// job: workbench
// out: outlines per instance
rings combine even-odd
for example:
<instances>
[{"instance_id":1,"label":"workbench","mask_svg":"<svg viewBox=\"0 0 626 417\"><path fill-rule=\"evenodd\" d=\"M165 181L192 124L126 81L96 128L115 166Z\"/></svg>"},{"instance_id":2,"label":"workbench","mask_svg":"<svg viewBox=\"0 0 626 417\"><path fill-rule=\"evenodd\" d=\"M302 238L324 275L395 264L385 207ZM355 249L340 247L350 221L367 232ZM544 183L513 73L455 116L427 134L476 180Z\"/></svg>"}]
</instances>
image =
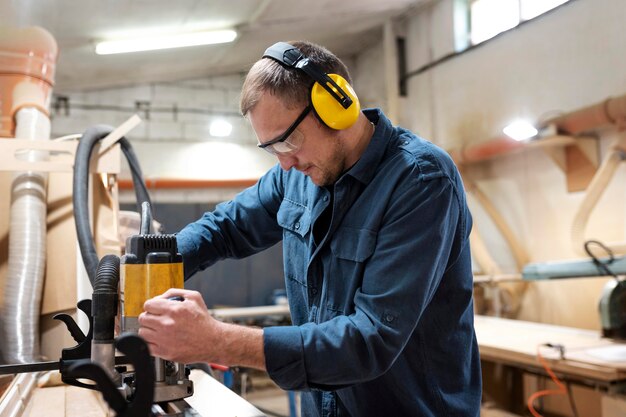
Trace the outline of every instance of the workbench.
<instances>
[{"instance_id":1,"label":"workbench","mask_svg":"<svg viewBox=\"0 0 626 417\"><path fill-rule=\"evenodd\" d=\"M31 390L19 389L9 398L3 398L7 402L21 404L19 415L23 417L110 417L114 415L108 408L98 392L82 388L66 385L50 386ZM186 399L197 413L198 417L261 417L266 415L254 406L210 376L199 370L192 370L190 378L194 383L194 395ZM25 378L25 384L34 384L34 380ZM23 396L27 392L31 393L27 396ZM27 378L31 375L23 375Z\"/></svg>"},{"instance_id":2,"label":"workbench","mask_svg":"<svg viewBox=\"0 0 626 417\"><path fill-rule=\"evenodd\" d=\"M573 383L585 386L602 393L603 409L618 408L622 414L611 414L607 411L601 416L626 415L626 401L622 396L626 391L626 343L601 337L600 332L546 324L484 316L475 316L475 327L483 369L488 371L490 363L506 366L509 370L513 369L515 376L519 377L524 373L539 375L547 375L537 356L537 349L541 346L541 354L547 361L551 369L561 378ZM514 402L525 406L525 400L519 391ZM518 381L509 390L521 390L523 384ZM563 346L563 355L558 349L545 346L546 344Z\"/></svg>"}]
</instances>

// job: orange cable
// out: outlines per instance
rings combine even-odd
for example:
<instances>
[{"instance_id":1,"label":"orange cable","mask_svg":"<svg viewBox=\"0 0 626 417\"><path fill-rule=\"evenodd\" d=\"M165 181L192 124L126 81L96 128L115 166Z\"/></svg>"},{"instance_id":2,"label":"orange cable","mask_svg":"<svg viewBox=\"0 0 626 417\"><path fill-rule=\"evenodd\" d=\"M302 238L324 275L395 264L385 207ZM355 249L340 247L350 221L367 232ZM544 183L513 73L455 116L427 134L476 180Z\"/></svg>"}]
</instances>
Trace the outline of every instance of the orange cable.
<instances>
[{"instance_id":1,"label":"orange cable","mask_svg":"<svg viewBox=\"0 0 626 417\"><path fill-rule=\"evenodd\" d=\"M548 363L543 357L540 352L541 344L537 348L537 358L544 368L554 383L557 385L558 389L554 390L542 390L534 393L528 398L527 403L528 408L531 413L534 417L542 417L534 408L533 404L535 400L541 397L549 395L568 395L567 390L565 386L558 378L551 369Z\"/></svg>"}]
</instances>

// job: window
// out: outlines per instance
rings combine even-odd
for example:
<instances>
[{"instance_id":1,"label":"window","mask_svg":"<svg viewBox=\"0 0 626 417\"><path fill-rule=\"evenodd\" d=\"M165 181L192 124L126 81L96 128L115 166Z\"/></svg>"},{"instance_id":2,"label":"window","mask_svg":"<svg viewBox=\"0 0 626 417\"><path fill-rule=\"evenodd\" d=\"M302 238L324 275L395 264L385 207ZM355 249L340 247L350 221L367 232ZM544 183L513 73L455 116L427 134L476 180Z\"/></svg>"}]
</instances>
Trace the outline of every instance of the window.
<instances>
[{"instance_id":1,"label":"window","mask_svg":"<svg viewBox=\"0 0 626 417\"><path fill-rule=\"evenodd\" d=\"M529 20L546 12L560 5L565 3L570 0L521 0L520 4L521 18L522 21Z\"/></svg>"},{"instance_id":2,"label":"window","mask_svg":"<svg viewBox=\"0 0 626 417\"><path fill-rule=\"evenodd\" d=\"M500 33L516 26L521 22L532 19L560 5L565 3L570 0L470 0L470 17L471 39L472 44L477 44L493 37Z\"/></svg>"}]
</instances>

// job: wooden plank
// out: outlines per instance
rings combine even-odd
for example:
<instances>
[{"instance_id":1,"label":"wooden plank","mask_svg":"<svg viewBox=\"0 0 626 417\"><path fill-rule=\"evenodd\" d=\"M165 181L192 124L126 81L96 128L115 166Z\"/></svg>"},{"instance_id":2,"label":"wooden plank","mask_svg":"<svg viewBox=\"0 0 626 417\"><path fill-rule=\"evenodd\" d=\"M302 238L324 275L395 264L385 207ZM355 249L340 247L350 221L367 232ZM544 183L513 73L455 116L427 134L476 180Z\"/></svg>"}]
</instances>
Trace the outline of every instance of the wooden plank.
<instances>
[{"instance_id":1,"label":"wooden plank","mask_svg":"<svg viewBox=\"0 0 626 417\"><path fill-rule=\"evenodd\" d=\"M22 417L39 417L43 416L50 417L111 417L115 414L108 407L102 398L99 392L77 387L64 385L50 387L36 388L28 402L26 409Z\"/></svg>"},{"instance_id":2,"label":"wooden plank","mask_svg":"<svg viewBox=\"0 0 626 417\"><path fill-rule=\"evenodd\" d=\"M65 390L65 386L59 386L40 389L35 389L23 417L38 417L42 416L51 417L65 417L66 401Z\"/></svg>"},{"instance_id":3,"label":"wooden plank","mask_svg":"<svg viewBox=\"0 0 626 417\"><path fill-rule=\"evenodd\" d=\"M554 371L602 382L609 383L626 380L626 361L616 360L610 361L592 353L603 347L615 347L626 349L626 344L616 342L610 339L602 338L598 332L587 330L522 321L482 316L475 316L475 326L479 347L482 359L517 366L528 367L540 370L542 366L537 359L537 347L546 344L559 344L565 347L564 359L560 358L557 349L542 348L541 353L548 361Z\"/></svg>"},{"instance_id":4,"label":"wooden plank","mask_svg":"<svg viewBox=\"0 0 626 417\"><path fill-rule=\"evenodd\" d=\"M202 417L228 417L232 416L243 417L261 417L266 415L254 406L210 376L199 370L192 370L190 377L194 384L194 395L186 399L187 403Z\"/></svg>"},{"instance_id":5,"label":"wooden plank","mask_svg":"<svg viewBox=\"0 0 626 417\"><path fill-rule=\"evenodd\" d=\"M597 140L588 138L580 138L575 145L566 146L565 148L567 187L568 192L584 191L594 177L598 167L597 144Z\"/></svg>"},{"instance_id":6,"label":"wooden plank","mask_svg":"<svg viewBox=\"0 0 626 417\"><path fill-rule=\"evenodd\" d=\"M65 386L66 398L65 417L109 417L115 415L108 407L102 398L99 392L71 386Z\"/></svg>"},{"instance_id":7,"label":"wooden plank","mask_svg":"<svg viewBox=\"0 0 626 417\"><path fill-rule=\"evenodd\" d=\"M120 139L128 133L135 127L141 123L141 120L138 115L135 114L112 131L111 133L101 140L101 144L99 154L101 156Z\"/></svg>"},{"instance_id":8,"label":"wooden plank","mask_svg":"<svg viewBox=\"0 0 626 417\"><path fill-rule=\"evenodd\" d=\"M62 172L72 172L73 168L76 150L78 145L78 141L64 141L13 139L0 140L0 152L3 156L2 164L0 164L0 171L17 171ZM119 145L114 147L118 151L105 152L92 160L91 172L104 173L120 173L121 167ZM25 160L23 154L33 151L38 152L48 152L48 161L33 161Z\"/></svg>"}]
</instances>

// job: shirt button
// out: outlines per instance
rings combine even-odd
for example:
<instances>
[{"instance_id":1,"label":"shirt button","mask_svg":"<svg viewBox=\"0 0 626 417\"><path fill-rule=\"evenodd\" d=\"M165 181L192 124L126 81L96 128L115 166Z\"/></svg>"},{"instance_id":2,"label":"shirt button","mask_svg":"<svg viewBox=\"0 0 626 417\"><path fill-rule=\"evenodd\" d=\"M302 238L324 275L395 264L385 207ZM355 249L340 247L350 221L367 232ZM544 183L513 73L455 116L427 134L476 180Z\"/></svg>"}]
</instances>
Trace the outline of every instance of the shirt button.
<instances>
[{"instance_id":1,"label":"shirt button","mask_svg":"<svg viewBox=\"0 0 626 417\"><path fill-rule=\"evenodd\" d=\"M294 228L296 229L299 229L300 228L300 224L301 223L297 222L294 224Z\"/></svg>"},{"instance_id":2,"label":"shirt button","mask_svg":"<svg viewBox=\"0 0 626 417\"><path fill-rule=\"evenodd\" d=\"M325 202L329 200L329 197L328 196L324 196L323 198L323 202L324 200Z\"/></svg>"},{"instance_id":3,"label":"shirt button","mask_svg":"<svg viewBox=\"0 0 626 417\"><path fill-rule=\"evenodd\" d=\"M317 290L316 288L312 288L311 291L312 294L315 295L317 294Z\"/></svg>"},{"instance_id":4,"label":"shirt button","mask_svg":"<svg viewBox=\"0 0 626 417\"><path fill-rule=\"evenodd\" d=\"M385 317L385 321L389 323L393 322L394 318L394 316L390 314L386 314Z\"/></svg>"},{"instance_id":5,"label":"shirt button","mask_svg":"<svg viewBox=\"0 0 626 417\"><path fill-rule=\"evenodd\" d=\"M403 141L403 145L408 145L409 141Z\"/></svg>"}]
</instances>

